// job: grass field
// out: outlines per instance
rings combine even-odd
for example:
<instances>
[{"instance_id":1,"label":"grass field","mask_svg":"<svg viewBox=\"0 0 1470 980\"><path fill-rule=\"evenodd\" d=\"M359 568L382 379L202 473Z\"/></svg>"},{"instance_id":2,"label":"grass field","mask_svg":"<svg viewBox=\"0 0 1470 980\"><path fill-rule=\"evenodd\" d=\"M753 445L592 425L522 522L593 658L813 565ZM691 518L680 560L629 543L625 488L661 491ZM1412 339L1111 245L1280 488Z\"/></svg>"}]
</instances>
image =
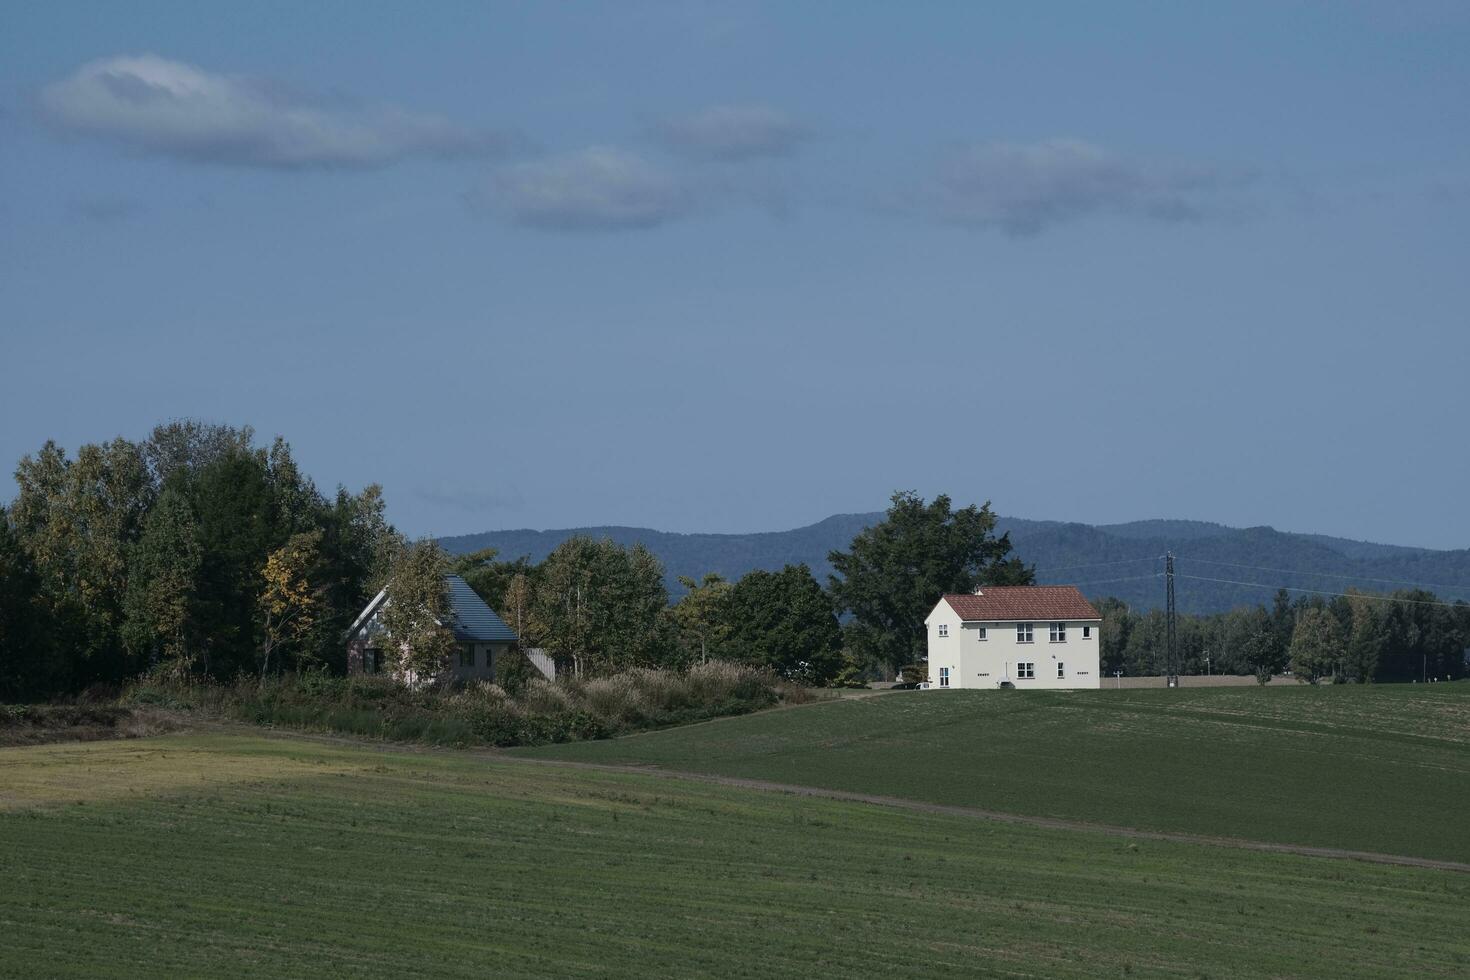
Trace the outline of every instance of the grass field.
<instances>
[{"instance_id":1,"label":"grass field","mask_svg":"<svg viewBox=\"0 0 1470 980\"><path fill-rule=\"evenodd\" d=\"M448 751L399 752L345 744L221 734L0 749L0 972L10 976L250 975L859 976L1463 976L1470 968L1470 937L1464 928L1470 876L1183 844L1133 844L1089 833L1044 830L642 776L550 767Z\"/></svg>"},{"instance_id":2,"label":"grass field","mask_svg":"<svg viewBox=\"0 0 1470 980\"><path fill-rule=\"evenodd\" d=\"M633 763L1150 829L1470 861L1470 683L1431 685L1236 688L1075 692L906 692L780 711L612 741L518 750L538 757L606 763Z\"/></svg>"}]
</instances>

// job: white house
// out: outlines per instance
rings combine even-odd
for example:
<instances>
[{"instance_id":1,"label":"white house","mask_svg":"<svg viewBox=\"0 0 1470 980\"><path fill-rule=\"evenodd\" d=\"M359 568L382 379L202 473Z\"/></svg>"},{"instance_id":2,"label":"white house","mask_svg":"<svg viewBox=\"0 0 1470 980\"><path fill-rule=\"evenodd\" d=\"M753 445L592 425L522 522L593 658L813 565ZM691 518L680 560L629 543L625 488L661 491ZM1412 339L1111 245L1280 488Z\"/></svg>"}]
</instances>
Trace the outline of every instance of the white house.
<instances>
[{"instance_id":1,"label":"white house","mask_svg":"<svg viewBox=\"0 0 1470 980\"><path fill-rule=\"evenodd\" d=\"M944 595L925 621L927 629L929 688L1000 688L1083 689L1100 687L1100 615L1075 586L998 586L978 588L973 594Z\"/></svg>"},{"instance_id":2,"label":"white house","mask_svg":"<svg viewBox=\"0 0 1470 980\"><path fill-rule=\"evenodd\" d=\"M448 620L446 624L456 639L456 650L446 668L448 679L497 681L499 661L508 651L519 648L519 640L515 633L473 590L459 575L445 575ZM382 611L391 601L385 589L378 593L354 622L347 635L349 673L379 673L385 669L385 647L392 643L381 620ZM527 649L523 652L534 667L549 679L554 679L555 669L552 659L539 649ZM413 682L413 677L402 677L406 681Z\"/></svg>"}]
</instances>

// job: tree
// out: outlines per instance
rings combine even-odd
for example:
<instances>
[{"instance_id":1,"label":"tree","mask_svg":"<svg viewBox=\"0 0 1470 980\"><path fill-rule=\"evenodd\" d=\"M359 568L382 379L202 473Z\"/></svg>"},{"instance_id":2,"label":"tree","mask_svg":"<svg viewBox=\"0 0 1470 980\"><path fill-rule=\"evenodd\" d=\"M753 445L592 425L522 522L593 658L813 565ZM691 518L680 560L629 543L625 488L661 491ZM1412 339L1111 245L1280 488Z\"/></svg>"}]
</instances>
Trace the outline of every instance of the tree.
<instances>
[{"instance_id":1,"label":"tree","mask_svg":"<svg viewBox=\"0 0 1470 980\"><path fill-rule=\"evenodd\" d=\"M842 668L842 633L828 598L806 564L787 565L779 572L755 570L742 577L729 592L727 611L730 628L728 647L738 659L771 668L783 677L814 685L830 682Z\"/></svg>"},{"instance_id":2,"label":"tree","mask_svg":"<svg viewBox=\"0 0 1470 980\"><path fill-rule=\"evenodd\" d=\"M394 671L400 673L411 683L437 680L446 671L455 648L454 636L448 626L449 603L445 576L447 557L432 540L424 540L409 546L393 566L386 586L388 596L380 619L390 639L389 662Z\"/></svg>"},{"instance_id":3,"label":"tree","mask_svg":"<svg viewBox=\"0 0 1470 980\"><path fill-rule=\"evenodd\" d=\"M1361 683L1371 683L1376 679L1379 663L1387 637L1382 608L1372 599L1354 591L1349 600L1351 607L1351 615L1345 660L1345 670L1350 678Z\"/></svg>"},{"instance_id":4,"label":"tree","mask_svg":"<svg viewBox=\"0 0 1470 980\"><path fill-rule=\"evenodd\" d=\"M729 617L729 604L733 586L717 573L707 573L700 582L686 576L680 576L679 581L689 591L672 607L671 614L684 649L701 663L708 661L712 648L718 656L731 632Z\"/></svg>"},{"instance_id":5,"label":"tree","mask_svg":"<svg viewBox=\"0 0 1470 980\"><path fill-rule=\"evenodd\" d=\"M191 505L176 479L162 493L146 520L143 534L131 557L126 604L125 640L136 658L145 666L162 665L166 673L178 680L194 670L196 659L196 604L203 554Z\"/></svg>"},{"instance_id":6,"label":"tree","mask_svg":"<svg viewBox=\"0 0 1470 980\"><path fill-rule=\"evenodd\" d=\"M950 497L941 494L928 504L914 492L896 492L884 520L855 536L848 552L833 552L828 556L837 574L831 577L830 591L837 608L851 612L850 643L859 651L892 668L925 658L926 644L925 619L943 594L970 592L978 585L1027 584L1034 580L1033 571L1012 557L1008 535L994 536L996 520L988 502L978 510L974 505L952 512Z\"/></svg>"},{"instance_id":7,"label":"tree","mask_svg":"<svg viewBox=\"0 0 1470 980\"><path fill-rule=\"evenodd\" d=\"M528 568L514 576L507 585L502 600L501 614L519 638L522 647L533 647L538 645L540 632L530 615L534 602L534 587L535 569Z\"/></svg>"},{"instance_id":8,"label":"tree","mask_svg":"<svg viewBox=\"0 0 1470 980\"><path fill-rule=\"evenodd\" d=\"M59 688L52 648L54 640L50 611L41 590L41 582L29 558L12 531L6 510L0 506L0 702L47 696Z\"/></svg>"},{"instance_id":9,"label":"tree","mask_svg":"<svg viewBox=\"0 0 1470 980\"><path fill-rule=\"evenodd\" d=\"M1333 670L1343 654L1343 640L1340 627L1335 616L1325 608L1309 606L1298 610L1290 644L1291 669L1299 680L1314 684Z\"/></svg>"},{"instance_id":10,"label":"tree","mask_svg":"<svg viewBox=\"0 0 1470 980\"><path fill-rule=\"evenodd\" d=\"M665 629L668 595L663 583L663 569L657 559L639 544L626 549L608 539L597 540L573 536L556 547L540 567L530 614L542 642L559 659L570 661L574 675L661 665L670 648Z\"/></svg>"},{"instance_id":11,"label":"tree","mask_svg":"<svg viewBox=\"0 0 1470 980\"><path fill-rule=\"evenodd\" d=\"M1122 667L1130 633L1134 619L1126 603L1114 597L1105 597L1093 603L1102 618L1099 630L1100 668L1105 673L1110 673Z\"/></svg>"},{"instance_id":12,"label":"tree","mask_svg":"<svg viewBox=\"0 0 1470 980\"><path fill-rule=\"evenodd\" d=\"M271 665L272 656L286 646L300 646L310 636L321 600L320 590L310 580L318 564L321 532L311 531L293 535L286 544L269 555L261 571L263 586L257 602L261 637L259 672L263 683Z\"/></svg>"},{"instance_id":13,"label":"tree","mask_svg":"<svg viewBox=\"0 0 1470 980\"><path fill-rule=\"evenodd\" d=\"M155 426L150 435L140 448L155 485L161 487L176 473L195 473L210 463L225 457L253 452L254 430L248 426L238 428L226 425L207 423L192 419L181 419Z\"/></svg>"},{"instance_id":14,"label":"tree","mask_svg":"<svg viewBox=\"0 0 1470 980\"><path fill-rule=\"evenodd\" d=\"M130 666L121 637L128 580L128 556L141 534L145 517L155 493L139 447L119 438L108 444L82 446L73 462L56 443L48 441L36 455L22 458L15 475L19 490L10 510L13 529L31 561L50 605L57 617L56 628L68 638L58 648L70 661L65 671L75 684L119 680L128 675Z\"/></svg>"}]
</instances>

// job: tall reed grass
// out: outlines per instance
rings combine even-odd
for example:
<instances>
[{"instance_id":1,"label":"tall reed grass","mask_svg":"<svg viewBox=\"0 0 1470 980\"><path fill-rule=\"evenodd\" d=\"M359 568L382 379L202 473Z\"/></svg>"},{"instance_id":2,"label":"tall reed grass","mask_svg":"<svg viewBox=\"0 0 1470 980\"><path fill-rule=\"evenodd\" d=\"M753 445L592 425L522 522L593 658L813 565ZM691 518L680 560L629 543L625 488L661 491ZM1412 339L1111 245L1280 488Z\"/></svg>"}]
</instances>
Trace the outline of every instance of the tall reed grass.
<instances>
[{"instance_id":1,"label":"tall reed grass","mask_svg":"<svg viewBox=\"0 0 1470 980\"><path fill-rule=\"evenodd\" d=\"M123 697L126 704L160 707L295 729L338 732L382 739L457 746L480 745L508 746L600 738L716 717L747 713L785 701L794 703L811 699L811 692L783 681L770 672L734 663L712 662L680 671L637 669L591 679L531 680L517 697L486 681L413 690L384 676L333 677L320 673L289 675L264 681L245 679L233 684L180 684L154 679L135 684Z\"/></svg>"}]
</instances>

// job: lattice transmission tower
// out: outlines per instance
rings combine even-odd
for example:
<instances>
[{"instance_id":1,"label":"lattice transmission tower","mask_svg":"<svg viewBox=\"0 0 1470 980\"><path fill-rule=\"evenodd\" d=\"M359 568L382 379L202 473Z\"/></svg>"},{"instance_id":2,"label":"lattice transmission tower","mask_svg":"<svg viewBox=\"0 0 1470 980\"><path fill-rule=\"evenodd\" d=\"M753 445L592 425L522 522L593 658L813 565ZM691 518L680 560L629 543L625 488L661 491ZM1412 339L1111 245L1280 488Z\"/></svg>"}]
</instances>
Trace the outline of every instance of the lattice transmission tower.
<instances>
[{"instance_id":1,"label":"lattice transmission tower","mask_svg":"<svg viewBox=\"0 0 1470 980\"><path fill-rule=\"evenodd\" d=\"M1172 688L1179 686L1179 671L1178 654L1176 642L1177 638L1176 609L1174 571L1174 557L1171 552L1167 552L1165 557L1166 599L1166 660L1167 686Z\"/></svg>"}]
</instances>

